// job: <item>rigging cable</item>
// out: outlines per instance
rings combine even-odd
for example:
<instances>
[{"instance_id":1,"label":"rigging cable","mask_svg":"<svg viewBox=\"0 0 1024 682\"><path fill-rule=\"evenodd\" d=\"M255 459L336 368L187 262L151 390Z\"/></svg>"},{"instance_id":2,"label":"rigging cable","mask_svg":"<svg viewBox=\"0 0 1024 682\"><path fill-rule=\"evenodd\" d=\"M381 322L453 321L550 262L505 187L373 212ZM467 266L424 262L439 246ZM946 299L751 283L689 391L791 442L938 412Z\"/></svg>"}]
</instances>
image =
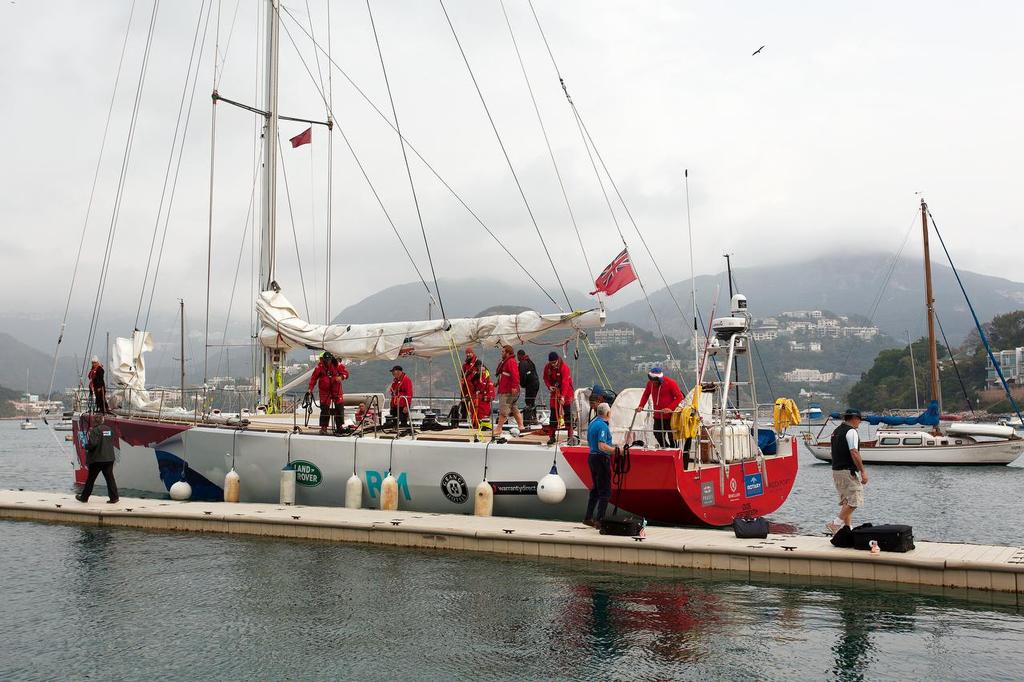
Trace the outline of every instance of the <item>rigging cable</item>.
<instances>
[{"instance_id":1,"label":"rigging cable","mask_svg":"<svg viewBox=\"0 0 1024 682\"><path fill-rule=\"evenodd\" d=\"M159 0L154 0L138 80L128 132L126 139L110 223L107 236L93 308L80 377L86 374L86 365L91 357L99 321L112 252L118 221L128 167L131 156L143 89L145 83L159 3Z\"/></svg>"},{"instance_id":2,"label":"rigging cable","mask_svg":"<svg viewBox=\"0 0 1024 682\"><path fill-rule=\"evenodd\" d=\"M281 169L285 187L285 191L296 254L300 282L307 319L311 319L306 290L299 247L299 242L296 229L286 168L282 146L279 138L277 141Z\"/></svg>"},{"instance_id":3,"label":"rigging cable","mask_svg":"<svg viewBox=\"0 0 1024 682\"><path fill-rule=\"evenodd\" d=\"M176 189L182 163L184 144L190 124L192 110L195 100L195 93L199 78L200 66L197 62L196 70L192 78L192 84L182 137L182 143L179 147L178 159L176 165L162 231L160 244L155 263L154 271L143 329L148 329L155 291L158 280L170 219L176 193ZM207 34L212 7L212 2L207 8L207 12L203 34L200 44L199 53L203 51Z\"/></svg>"},{"instance_id":4,"label":"rigging cable","mask_svg":"<svg viewBox=\"0 0 1024 682\"><path fill-rule=\"evenodd\" d=\"M959 286L971 313L988 356L994 367L1010 403L1019 419L1024 422L1021 410L1013 396L1002 371L1001 365L995 357L983 328L978 318L975 310L968 296L964 285L954 264L929 207L925 207L931 222Z\"/></svg>"},{"instance_id":5,"label":"rigging cable","mask_svg":"<svg viewBox=\"0 0 1024 682\"><path fill-rule=\"evenodd\" d=\"M479 85L444 3L444 0L438 0L459 51L495 136L503 154L528 214L543 248L555 277L570 310L573 310L573 306L562 281L547 244L543 237L540 228L512 162Z\"/></svg>"},{"instance_id":6,"label":"rigging cable","mask_svg":"<svg viewBox=\"0 0 1024 682\"><path fill-rule=\"evenodd\" d=\"M345 79L348 83L376 114L395 132L401 137L409 151L411 151L434 177L496 243L508 257L544 295L556 308L559 304L536 278L479 216L416 148L410 141L401 134L387 116L337 62L328 56L328 61ZM309 33L298 21L286 6L281 6L284 11L300 30L310 37ZM282 23L289 38L294 43L286 24ZM326 52L323 47L317 44L317 49L322 52ZM346 139L347 146L351 152L352 148ZM369 180L364 170L361 168L365 177Z\"/></svg>"},{"instance_id":7,"label":"rigging cable","mask_svg":"<svg viewBox=\"0 0 1024 682\"><path fill-rule=\"evenodd\" d=\"M395 128L398 135L404 163L417 216L433 281L438 304L443 320L447 321L447 316L444 307L432 258L422 215L403 136L401 135L399 119L391 88L383 55L371 8L370 0L366 0L366 5L375 41L384 80L394 120Z\"/></svg>"},{"instance_id":8,"label":"rigging cable","mask_svg":"<svg viewBox=\"0 0 1024 682\"><path fill-rule=\"evenodd\" d=\"M653 254L629 209L588 130L576 105L569 93L567 85L559 69L551 48L531 0L527 1L562 89L569 104L582 134L590 144L609 182L654 266L668 293L683 320L686 320L686 316L670 287Z\"/></svg>"},{"instance_id":9,"label":"rigging cable","mask_svg":"<svg viewBox=\"0 0 1024 682\"><path fill-rule=\"evenodd\" d=\"M966 387L960 374L953 350L948 341L945 334L938 315L936 311L935 318L937 323L946 349L953 366L956 377L966 404L972 415L975 415L974 409L967 391ZM916 376L915 378L915 393L916 391Z\"/></svg>"},{"instance_id":10,"label":"rigging cable","mask_svg":"<svg viewBox=\"0 0 1024 682\"><path fill-rule=\"evenodd\" d=\"M47 401L51 400L52 394L60 352L78 272L89 220L91 213L111 120L116 94L120 79L127 46L130 35L130 29L135 9L136 2L133 0L130 9L117 67L106 119L101 139L100 149L88 200L79 243L74 264L65 307L56 345L50 382L47 393Z\"/></svg>"},{"instance_id":11,"label":"rigging cable","mask_svg":"<svg viewBox=\"0 0 1024 682\"><path fill-rule=\"evenodd\" d=\"M424 286L428 297L433 303L437 303L433 292L428 285L413 256L390 214L384 204L380 194L371 180L365 167L350 141L343 128L333 120L333 113L330 113L333 126L338 128L340 135L384 215L387 221L403 249L418 278ZM285 29L286 34L296 51L297 55L314 84L317 88L316 81L309 67L298 48L286 25L282 22L281 26ZM324 93L318 89L319 94L330 112L332 107ZM304 27L298 26L305 31ZM282 7L287 12L287 8ZM295 21L294 17L290 17Z\"/></svg>"},{"instance_id":12,"label":"rigging cable","mask_svg":"<svg viewBox=\"0 0 1024 682\"><path fill-rule=\"evenodd\" d=\"M172 168L174 161L175 152L178 147L178 135L181 128L183 111L189 90L189 83L192 78L192 69L197 52L196 47L199 42L200 31L203 19L203 11L206 5L204 0L199 9L188 63L180 97L175 126L172 137L172 143L168 158L150 244L145 271L136 312L134 327L139 330L139 323L153 259L155 247ZM182 136L182 148L184 143L184 136Z\"/></svg>"},{"instance_id":13,"label":"rigging cable","mask_svg":"<svg viewBox=\"0 0 1024 682\"><path fill-rule=\"evenodd\" d=\"M565 186L564 181L554 154L548 134L529 78L526 69L505 5L504 0L499 0L510 36L538 122L566 207L571 222L573 227L591 280L595 280L594 271L589 260L575 216ZM597 298L600 302L600 292Z\"/></svg>"},{"instance_id":14,"label":"rigging cable","mask_svg":"<svg viewBox=\"0 0 1024 682\"><path fill-rule=\"evenodd\" d=\"M609 197L595 159L595 154L604 168L604 163L590 137L563 78L531 0L527 1L564 94L572 112L584 146L619 237L628 254L628 246ZM655 311L645 285L634 264L633 269L640 287L665 346L670 360L674 357L668 338ZM665 287L684 320L685 316L648 247L647 252L664 283ZM646 249L646 243L634 220L633 225ZM613 188L618 193L611 176L605 167L605 174ZM620 200L626 210L627 216L632 217L619 194Z\"/></svg>"}]
</instances>

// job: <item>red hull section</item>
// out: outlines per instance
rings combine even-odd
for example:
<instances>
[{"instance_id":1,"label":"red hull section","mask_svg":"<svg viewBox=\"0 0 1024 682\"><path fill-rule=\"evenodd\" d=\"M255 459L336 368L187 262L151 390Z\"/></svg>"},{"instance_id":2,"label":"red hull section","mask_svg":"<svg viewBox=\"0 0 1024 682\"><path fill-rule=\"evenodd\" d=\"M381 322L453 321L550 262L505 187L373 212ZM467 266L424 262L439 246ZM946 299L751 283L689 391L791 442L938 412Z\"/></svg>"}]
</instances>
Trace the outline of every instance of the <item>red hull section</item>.
<instances>
[{"instance_id":1,"label":"red hull section","mask_svg":"<svg viewBox=\"0 0 1024 682\"><path fill-rule=\"evenodd\" d=\"M721 466L714 464L703 465L700 471L683 469L681 453L677 450L631 450L631 470L626 476L621 491L613 486L611 503L655 523L667 525L700 525L723 526L731 524L736 517L765 516L777 510L785 501L793 487L798 464L795 439L790 439L791 454L766 458L763 477L755 462L729 464L723 482ZM562 447L562 453L579 478L589 487L593 485L587 461L588 449L584 447Z\"/></svg>"},{"instance_id":2,"label":"red hull section","mask_svg":"<svg viewBox=\"0 0 1024 682\"><path fill-rule=\"evenodd\" d=\"M107 415L105 423L113 428L116 448L120 448L122 441L133 446L151 446L164 441L181 432L190 429L190 425L142 420L135 420L119 416ZM83 485L87 477L85 442L87 433L94 423L96 415L87 413L79 416L73 423L73 440L79 465L75 470L75 485Z\"/></svg>"}]
</instances>

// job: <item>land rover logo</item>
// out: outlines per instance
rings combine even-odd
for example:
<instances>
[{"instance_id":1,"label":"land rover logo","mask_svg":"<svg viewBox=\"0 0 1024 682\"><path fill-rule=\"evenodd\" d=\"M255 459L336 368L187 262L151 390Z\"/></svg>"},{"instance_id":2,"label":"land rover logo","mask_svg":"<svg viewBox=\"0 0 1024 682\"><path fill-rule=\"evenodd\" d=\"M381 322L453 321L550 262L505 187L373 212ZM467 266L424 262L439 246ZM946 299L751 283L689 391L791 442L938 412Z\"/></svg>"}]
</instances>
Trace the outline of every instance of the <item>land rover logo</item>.
<instances>
[{"instance_id":1,"label":"land rover logo","mask_svg":"<svg viewBox=\"0 0 1024 682\"><path fill-rule=\"evenodd\" d=\"M297 484L308 487L315 487L321 484L323 477L321 470L314 464L310 462L301 460L294 460L291 464L295 471Z\"/></svg>"},{"instance_id":2,"label":"land rover logo","mask_svg":"<svg viewBox=\"0 0 1024 682\"><path fill-rule=\"evenodd\" d=\"M440 485L441 489L447 499L456 504L462 504L466 502L468 498L468 487L463 477L458 472L448 472L442 477Z\"/></svg>"}]
</instances>

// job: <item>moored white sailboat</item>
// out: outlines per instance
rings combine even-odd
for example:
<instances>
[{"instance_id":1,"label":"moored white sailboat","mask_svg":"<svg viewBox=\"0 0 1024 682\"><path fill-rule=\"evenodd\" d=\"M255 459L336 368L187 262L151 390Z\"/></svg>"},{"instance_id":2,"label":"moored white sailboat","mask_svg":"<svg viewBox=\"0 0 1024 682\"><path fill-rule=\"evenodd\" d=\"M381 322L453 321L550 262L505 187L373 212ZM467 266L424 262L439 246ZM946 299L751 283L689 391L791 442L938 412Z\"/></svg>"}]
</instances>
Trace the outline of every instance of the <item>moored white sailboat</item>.
<instances>
[{"instance_id":1,"label":"moored white sailboat","mask_svg":"<svg viewBox=\"0 0 1024 682\"><path fill-rule=\"evenodd\" d=\"M941 426L938 358L929 243L928 206L922 198L920 207L922 224L929 351L930 386L931 400L928 410L917 417L865 416L865 422L879 426L874 439L861 439L860 452L863 461L868 464L1003 465L1013 462L1024 452L1024 441L1012 427L1004 425L955 422L946 426ZM819 460L831 462L831 444L829 440L820 440L807 433L804 437L806 447ZM984 331L979 327L979 332L984 340ZM926 429L912 427L931 427Z\"/></svg>"}]
</instances>

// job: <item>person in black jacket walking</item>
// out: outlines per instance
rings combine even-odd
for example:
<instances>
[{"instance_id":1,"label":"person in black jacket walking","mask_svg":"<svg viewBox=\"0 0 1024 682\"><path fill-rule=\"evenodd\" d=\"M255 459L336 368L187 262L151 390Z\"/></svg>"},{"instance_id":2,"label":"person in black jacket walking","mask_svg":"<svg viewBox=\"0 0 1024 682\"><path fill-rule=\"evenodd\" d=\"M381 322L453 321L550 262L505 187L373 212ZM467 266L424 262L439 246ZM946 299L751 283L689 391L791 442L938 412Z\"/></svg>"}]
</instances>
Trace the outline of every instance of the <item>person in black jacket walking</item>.
<instances>
[{"instance_id":1,"label":"person in black jacket walking","mask_svg":"<svg viewBox=\"0 0 1024 682\"><path fill-rule=\"evenodd\" d=\"M843 423L835 429L831 437L831 453L833 480L839 499L840 511L834 520L826 524L828 531L834 535L845 526L852 526L852 513L864 505L864 487L868 482L868 476L859 452L859 435L857 429L862 420L861 412L849 408L843 415Z\"/></svg>"},{"instance_id":2,"label":"person in black jacket walking","mask_svg":"<svg viewBox=\"0 0 1024 682\"><path fill-rule=\"evenodd\" d=\"M525 351L521 349L517 352L518 365L520 378L520 385L523 389L525 399L524 422L528 424L536 423L536 397L539 391L540 381L535 364Z\"/></svg>"},{"instance_id":3,"label":"person in black jacket walking","mask_svg":"<svg viewBox=\"0 0 1024 682\"><path fill-rule=\"evenodd\" d=\"M75 496L79 502L87 502L93 490L95 481L101 472L108 488L108 503L113 504L119 501L119 495L113 471L115 461L113 429L104 423L106 418L100 412L93 427L89 430L86 448L86 461L89 473L81 494Z\"/></svg>"}]
</instances>

